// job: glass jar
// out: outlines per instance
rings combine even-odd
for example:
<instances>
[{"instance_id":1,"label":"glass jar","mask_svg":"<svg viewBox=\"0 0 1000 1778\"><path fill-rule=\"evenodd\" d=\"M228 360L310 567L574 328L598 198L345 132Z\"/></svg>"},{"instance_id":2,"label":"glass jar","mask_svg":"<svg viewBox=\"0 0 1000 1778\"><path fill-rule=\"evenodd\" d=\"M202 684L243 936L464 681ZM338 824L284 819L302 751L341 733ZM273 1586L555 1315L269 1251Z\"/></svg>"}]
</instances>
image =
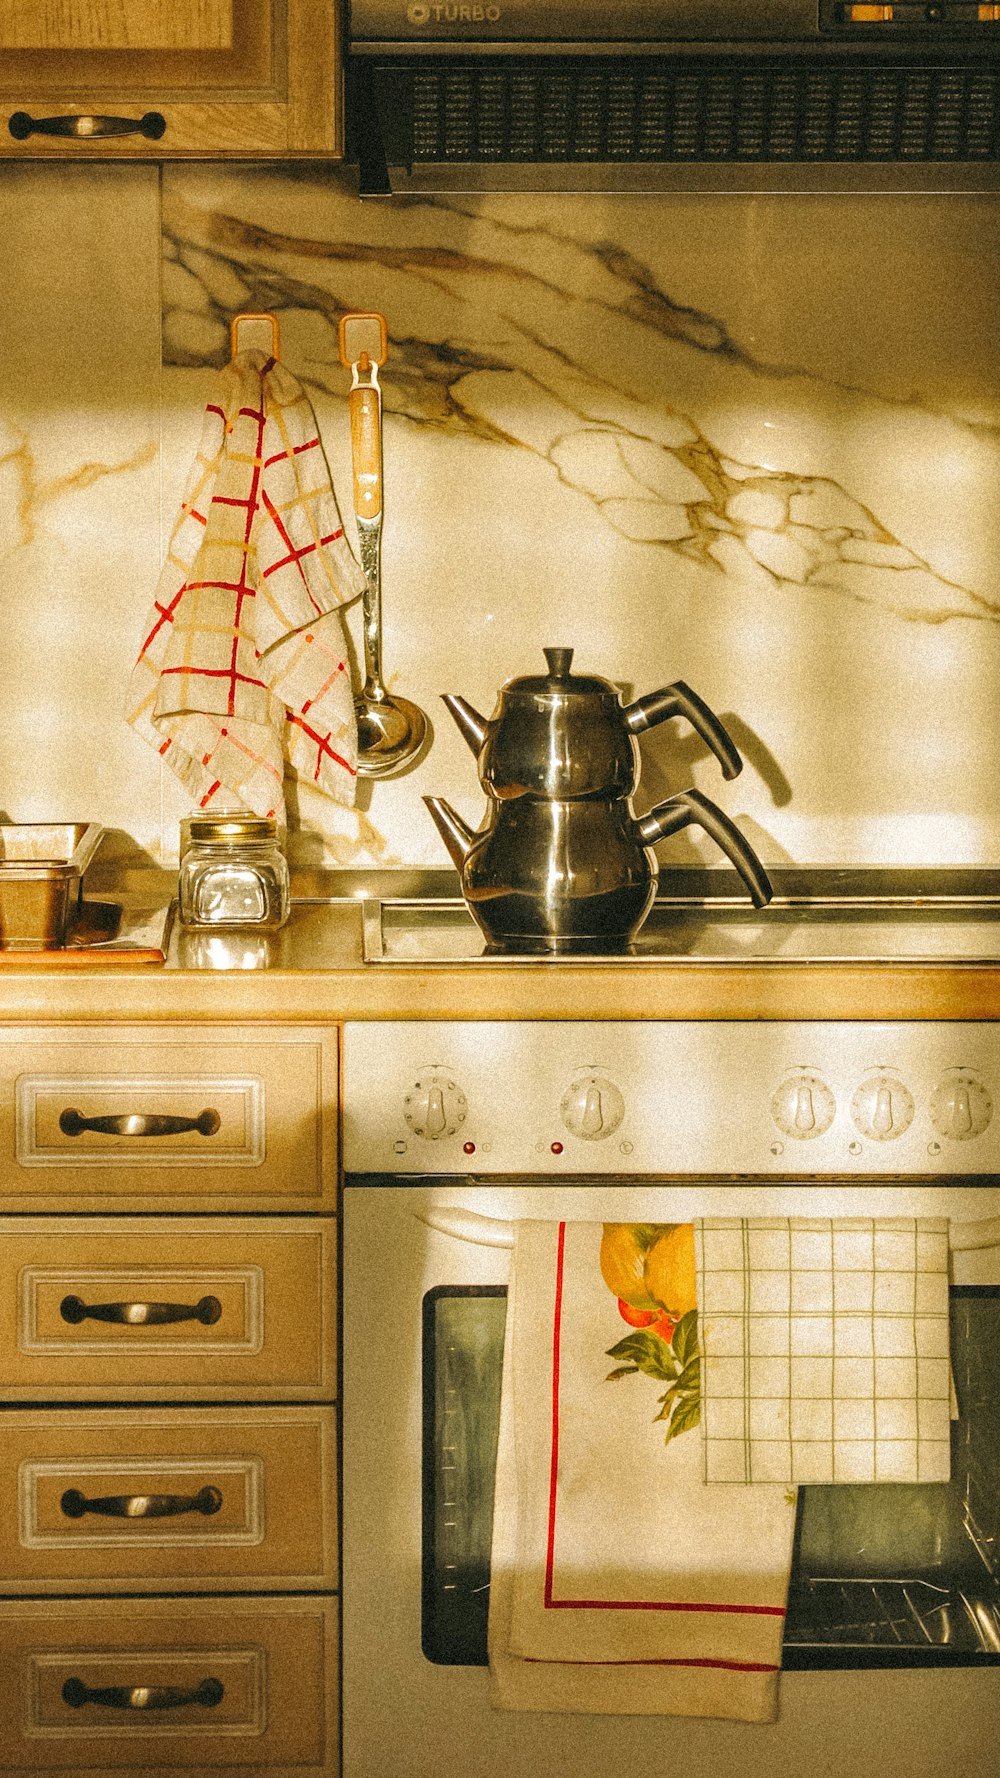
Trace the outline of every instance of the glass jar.
<instances>
[{"instance_id":1,"label":"glass jar","mask_svg":"<svg viewBox=\"0 0 1000 1778\"><path fill-rule=\"evenodd\" d=\"M179 913L182 924L195 927L251 927L257 930L276 930L287 920L290 909L288 866L278 840L276 821L245 814L210 817L192 817L182 823L182 844L179 879Z\"/></svg>"}]
</instances>

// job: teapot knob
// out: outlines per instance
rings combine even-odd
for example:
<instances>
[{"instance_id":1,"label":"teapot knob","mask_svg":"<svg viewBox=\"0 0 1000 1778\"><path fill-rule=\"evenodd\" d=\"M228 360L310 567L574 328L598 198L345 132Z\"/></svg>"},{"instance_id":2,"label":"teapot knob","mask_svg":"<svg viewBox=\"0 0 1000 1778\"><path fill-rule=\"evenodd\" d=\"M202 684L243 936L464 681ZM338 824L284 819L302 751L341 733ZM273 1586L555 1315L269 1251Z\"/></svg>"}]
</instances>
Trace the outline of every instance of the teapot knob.
<instances>
[{"instance_id":1,"label":"teapot knob","mask_svg":"<svg viewBox=\"0 0 1000 1778\"><path fill-rule=\"evenodd\" d=\"M570 669L574 651L573 648L559 647L561 648L544 648L543 652L549 669L550 678L563 679L570 677Z\"/></svg>"}]
</instances>

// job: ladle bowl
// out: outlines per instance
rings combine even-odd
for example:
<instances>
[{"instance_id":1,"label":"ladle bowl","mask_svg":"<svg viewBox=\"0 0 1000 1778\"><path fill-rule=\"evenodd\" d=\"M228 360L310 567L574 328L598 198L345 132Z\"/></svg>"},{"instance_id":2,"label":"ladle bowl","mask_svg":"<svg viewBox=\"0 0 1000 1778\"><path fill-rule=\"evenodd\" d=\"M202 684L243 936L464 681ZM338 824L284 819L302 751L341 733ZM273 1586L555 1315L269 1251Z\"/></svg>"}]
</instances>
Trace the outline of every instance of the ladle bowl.
<instances>
[{"instance_id":1,"label":"ladle bowl","mask_svg":"<svg viewBox=\"0 0 1000 1778\"><path fill-rule=\"evenodd\" d=\"M354 698L358 732L358 771L361 776L376 777L387 776L399 770L421 750L427 731L427 722L423 711L408 699L391 695L382 687L379 695L367 684L364 693Z\"/></svg>"}]
</instances>

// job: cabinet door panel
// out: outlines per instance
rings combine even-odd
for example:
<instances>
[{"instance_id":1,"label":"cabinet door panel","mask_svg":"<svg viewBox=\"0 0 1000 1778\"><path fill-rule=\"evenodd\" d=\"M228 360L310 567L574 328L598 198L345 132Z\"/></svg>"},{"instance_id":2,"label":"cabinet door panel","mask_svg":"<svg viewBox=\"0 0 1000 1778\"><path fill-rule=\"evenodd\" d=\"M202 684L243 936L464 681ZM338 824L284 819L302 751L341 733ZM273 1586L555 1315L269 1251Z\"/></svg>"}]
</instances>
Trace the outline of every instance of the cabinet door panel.
<instances>
[{"instance_id":1,"label":"cabinet door panel","mask_svg":"<svg viewBox=\"0 0 1000 1778\"><path fill-rule=\"evenodd\" d=\"M10 49L95 49L99 50L156 49L222 50L231 46L233 35L233 0L0 0L0 42Z\"/></svg>"},{"instance_id":2,"label":"cabinet door panel","mask_svg":"<svg viewBox=\"0 0 1000 1778\"><path fill-rule=\"evenodd\" d=\"M335 1221L331 1218L303 1219L99 1218L0 1219L0 1372L7 1401L80 1400L332 1400L335 1372Z\"/></svg>"},{"instance_id":3,"label":"cabinet door panel","mask_svg":"<svg viewBox=\"0 0 1000 1778\"><path fill-rule=\"evenodd\" d=\"M183 155L217 156L341 155L343 151L338 5L332 0L42 0L0 0L0 157L164 159ZM136 122L150 110L160 114L165 126L159 135L106 133L106 124L75 135L34 130L23 138L9 127L12 115L25 112L33 122L48 118L124 118Z\"/></svg>"},{"instance_id":4,"label":"cabinet door panel","mask_svg":"<svg viewBox=\"0 0 1000 1778\"><path fill-rule=\"evenodd\" d=\"M337 1033L311 1028L266 1031L229 1027L166 1030L138 1025L110 1033L48 1029L13 1033L0 1040L0 1207L43 1210L59 1205L71 1209L334 1209L337 1156Z\"/></svg>"},{"instance_id":5,"label":"cabinet door panel","mask_svg":"<svg viewBox=\"0 0 1000 1778\"><path fill-rule=\"evenodd\" d=\"M101 1778L142 1770L163 1778L259 1772L274 1778L333 1778L336 1773L337 1624L335 1599L293 1597L269 1599L0 1601L0 1772L78 1774ZM143 1689L153 1694L145 1706L140 1702Z\"/></svg>"},{"instance_id":6,"label":"cabinet door panel","mask_svg":"<svg viewBox=\"0 0 1000 1778\"><path fill-rule=\"evenodd\" d=\"M9 1410L0 1447L0 1566L7 1592L213 1591L225 1588L303 1590L336 1586L336 1476L334 1410L320 1407L259 1409L221 1407L213 1410L51 1411Z\"/></svg>"},{"instance_id":7,"label":"cabinet door panel","mask_svg":"<svg viewBox=\"0 0 1000 1778\"><path fill-rule=\"evenodd\" d=\"M2 92L70 93L79 100L94 94L164 94L176 89L220 95L270 86L284 74L284 56L275 61L275 49L283 50L284 36L273 0L179 0L175 6L164 0L148 5L105 5L96 0L79 4L74 0L39 7L34 0L0 0L0 47L3 51Z\"/></svg>"}]
</instances>

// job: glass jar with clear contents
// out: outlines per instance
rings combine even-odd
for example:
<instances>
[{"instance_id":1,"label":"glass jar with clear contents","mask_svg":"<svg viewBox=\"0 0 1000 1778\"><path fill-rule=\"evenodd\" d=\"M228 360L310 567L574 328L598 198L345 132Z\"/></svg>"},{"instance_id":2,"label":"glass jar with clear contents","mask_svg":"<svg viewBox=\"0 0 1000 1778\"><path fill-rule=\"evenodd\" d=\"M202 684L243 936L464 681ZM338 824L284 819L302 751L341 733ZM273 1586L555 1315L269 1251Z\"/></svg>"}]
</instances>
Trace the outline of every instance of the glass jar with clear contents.
<instances>
[{"instance_id":1,"label":"glass jar with clear contents","mask_svg":"<svg viewBox=\"0 0 1000 1778\"><path fill-rule=\"evenodd\" d=\"M279 842L275 820L248 815L221 815L212 817L192 817L182 823L182 845L179 878L179 916L184 925L204 928L251 927L257 930L276 930L286 922L290 909L288 866Z\"/></svg>"}]
</instances>

